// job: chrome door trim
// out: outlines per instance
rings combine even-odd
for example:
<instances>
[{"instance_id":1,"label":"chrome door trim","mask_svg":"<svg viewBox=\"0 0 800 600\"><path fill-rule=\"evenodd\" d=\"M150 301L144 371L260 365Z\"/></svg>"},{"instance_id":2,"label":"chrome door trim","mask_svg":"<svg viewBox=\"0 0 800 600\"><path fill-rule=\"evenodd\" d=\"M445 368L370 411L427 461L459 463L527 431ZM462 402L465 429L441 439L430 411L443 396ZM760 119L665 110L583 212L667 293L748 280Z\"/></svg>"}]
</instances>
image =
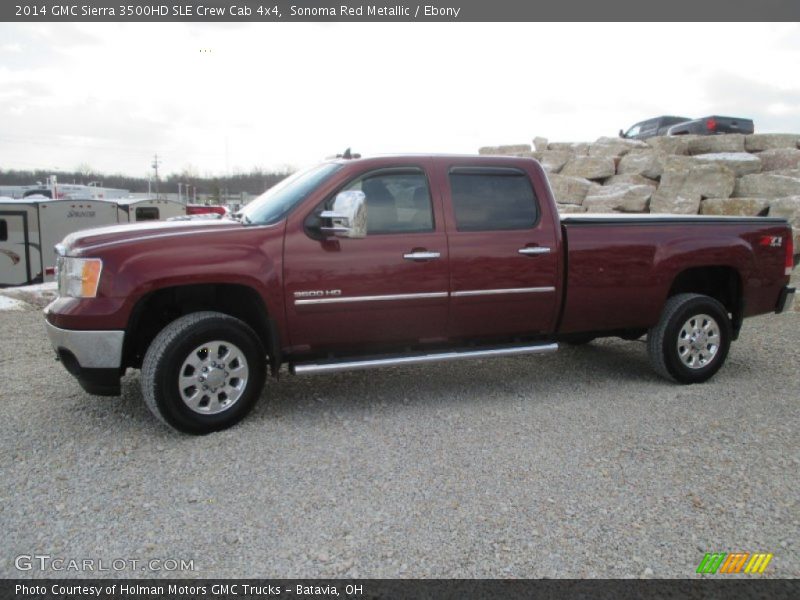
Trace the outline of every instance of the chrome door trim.
<instances>
[{"instance_id":1,"label":"chrome door trim","mask_svg":"<svg viewBox=\"0 0 800 600\"><path fill-rule=\"evenodd\" d=\"M524 255L538 255L550 253L551 249L548 247L525 247L518 250L518 253Z\"/></svg>"},{"instance_id":2,"label":"chrome door trim","mask_svg":"<svg viewBox=\"0 0 800 600\"><path fill-rule=\"evenodd\" d=\"M295 300L295 305L310 305L321 304L344 303L379 301L386 301L420 299L437 298L447 298L448 292L429 292L427 293L417 293L365 296L341 297L309 298L311 299L299 299Z\"/></svg>"},{"instance_id":3,"label":"chrome door trim","mask_svg":"<svg viewBox=\"0 0 800 600\"><path fill-rule=\"evenodd\" d=\"M431 251L417 251L404 254L402 258L409 260L428 260L440 258L441 254L439 252Z\"/></svg>"},{"instance_id":4,"label":"chrome door trim","mask_svg":"<svg viewBox=\"0 0 800 600\"><path fill-rule=\"evenodd\" d=\"M467 290L455 291L450 294L454 297L464 297L488 295L513 294L530 293L539 293L554 292L556 287L550 286L545 287L513 288L478 290Z\"/></svg>"},{"instance_id":5,"label":"chrome door trim","mask_svg":"<svg viewBox=\"0 0 800 600\"><path fill-rule=\"evenodd\" d=\"M332 297L294 299L295 305L309 305L364 302L443 298L450 296L455 297L465 297L489 295L535 293L546 293L555 291L555 287L551 286L546 287L512 288L481 290L465 290L450 292L436 292L401 294L344 297L340 296Z\"/></svg>"}]
</instances>

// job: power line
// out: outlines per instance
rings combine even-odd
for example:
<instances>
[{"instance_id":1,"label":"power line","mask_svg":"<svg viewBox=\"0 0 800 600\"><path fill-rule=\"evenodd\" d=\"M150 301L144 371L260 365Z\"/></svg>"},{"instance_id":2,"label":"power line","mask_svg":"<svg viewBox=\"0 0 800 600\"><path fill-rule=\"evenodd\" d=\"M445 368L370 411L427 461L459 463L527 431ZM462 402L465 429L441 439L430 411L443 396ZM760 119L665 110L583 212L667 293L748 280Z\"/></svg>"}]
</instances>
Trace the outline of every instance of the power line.
<instances>
[{"instance_id":1,"label":"power line","mask_svg":"<svg viewBox=\"0 0 800 600\"><path fill-rule=\"evenodd\" d=\"M159 161L157 152L154 156L154 160L152 164L155 174L155 178L156 198L159 198L159 178L158 173Z\"/></svg>"}]
</instances>

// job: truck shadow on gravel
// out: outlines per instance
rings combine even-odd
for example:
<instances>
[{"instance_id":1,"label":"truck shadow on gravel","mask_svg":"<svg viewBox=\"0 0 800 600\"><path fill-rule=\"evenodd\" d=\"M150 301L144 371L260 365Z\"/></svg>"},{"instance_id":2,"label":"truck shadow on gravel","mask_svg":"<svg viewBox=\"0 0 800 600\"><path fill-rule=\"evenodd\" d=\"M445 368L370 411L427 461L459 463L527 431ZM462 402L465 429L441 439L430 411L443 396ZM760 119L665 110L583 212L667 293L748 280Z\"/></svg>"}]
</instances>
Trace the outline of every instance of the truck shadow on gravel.
<instances>
[{"instance_id":1,"label":"truck shadow on gravel","mask_svg":"<svg viewBox=\"0 0 800 600\"><path fill-rule=\"evenodd\" d=\"M424 365L295 377L282 373L280 382L268 381L260 401L249 419L270 419L294 416L301 412L308 418L328 414L332 409L342 416L355 416L376 406L411 405L417 408L466 408L483 404L518 399L539 403L561 394L576 392L589 394L604 386L630 386L632 394L642 384L671 385L656 376L650 368L643 344L635 342L603 342L580 347L567 347L555 355L472 360Z\"/></svg>"},{"instance_id":2,"label":"truck shadow on gravel","mask_svg":"<svg viewBox=\"0 0 800 600\"><path fill-rule=\"evenodd\" d=\"M660 378L651 369L643 341L627 342L610 338L579 347L564 346L557 354L537 357L515 357L484 359L294 377L283 370L278 381L269 378L255 409L237 428L248 426L264 427L269 422L290 420L313 426L335 414L339 418L358 419L389 408L396 413L408 411L470 409L522 400L538 404L558 402L562 399L587 398L587 403L606 393L647 396L682 387ZM133 421L148 429L169 430L156 424L142 401L138 372L131 372L122 380L122 396L116 400L115 412L123 412L130 427ZM723 383L734 375L723 369L714 380ZM110 417L105 423L114 423Z\"/></svg>"}]
</instances>

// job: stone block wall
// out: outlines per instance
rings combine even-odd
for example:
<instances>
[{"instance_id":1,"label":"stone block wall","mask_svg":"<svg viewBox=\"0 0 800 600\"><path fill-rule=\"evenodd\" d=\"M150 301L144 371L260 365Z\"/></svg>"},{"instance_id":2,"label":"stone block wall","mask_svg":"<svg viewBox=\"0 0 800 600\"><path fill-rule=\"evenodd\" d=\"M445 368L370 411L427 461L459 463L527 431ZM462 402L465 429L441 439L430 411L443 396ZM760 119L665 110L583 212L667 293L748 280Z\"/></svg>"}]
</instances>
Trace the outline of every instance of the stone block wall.
<instances>
[{"instance_id":1,"label":"stone block wall","mask_svg":"<svg viewBox=\"0 0 800 600\"><path fill-rule=\"evenodd\" d=\"M538 160L547 172L560 213L604 212L692 214L784 217L792 224L796 259L800 252L800 134L723 134L725 135L657 137L642 141L603 136L592 143L549 142L546 138L535 137L533 143L479 148L479 154L532 157Z\"/></svg>"}]
</instances>

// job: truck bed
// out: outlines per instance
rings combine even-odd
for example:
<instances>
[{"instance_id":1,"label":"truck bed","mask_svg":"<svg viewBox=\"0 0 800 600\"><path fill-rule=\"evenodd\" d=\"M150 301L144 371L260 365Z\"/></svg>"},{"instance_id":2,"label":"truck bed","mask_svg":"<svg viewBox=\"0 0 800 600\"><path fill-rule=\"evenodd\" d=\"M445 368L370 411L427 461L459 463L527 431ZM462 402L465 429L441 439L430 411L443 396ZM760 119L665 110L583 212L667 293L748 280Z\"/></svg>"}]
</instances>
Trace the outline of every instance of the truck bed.
<instances>
[{"instance_id":1,"label":"truck bed","mask_svg":"<svg viewBox=\"0 0 800 600\"><path fill-rule=\"evenodd\" d=\"M586 213L563 215L561 221L566 250L565 279L565 295L559 333L647 329L656 323L671 287L681 274L697 269L712 267L721 275L735 271L743 283L743 317L772 312L781 289L784 267L784 249L762 245L765 236L785 236L787 223L784 219L763 217L735 217L719 216Z\"/></svg>"}]
</instances>

